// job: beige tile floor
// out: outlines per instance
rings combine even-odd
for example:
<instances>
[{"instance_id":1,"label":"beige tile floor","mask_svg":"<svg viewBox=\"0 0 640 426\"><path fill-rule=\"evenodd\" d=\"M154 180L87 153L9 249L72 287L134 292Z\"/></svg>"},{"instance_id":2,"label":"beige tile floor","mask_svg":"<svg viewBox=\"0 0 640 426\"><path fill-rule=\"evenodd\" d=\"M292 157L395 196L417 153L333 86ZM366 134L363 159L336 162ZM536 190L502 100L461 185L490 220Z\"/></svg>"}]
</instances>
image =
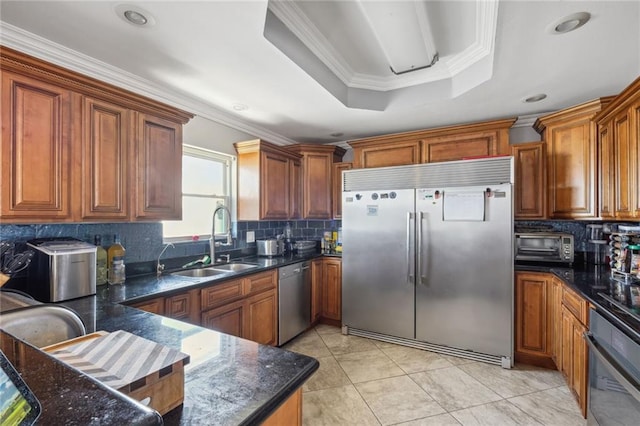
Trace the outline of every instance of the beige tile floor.
<instances>
[{"instance_id":1,"label":"beige tile floor","mask_svg":"<svg viewBox=\"0 0 640 426\"><path fill-rule=\"evenodd\" d=\"M437 425L586 425L580 414L578 407L559 372L521 365L509 370L496 366L358 337L341 335L339 328L321 325L298 337L284 347L289 350L315 357L320 361L320 368L303 386L303 425L410 425L414 426Z\"/></svg>"}]
</instances>

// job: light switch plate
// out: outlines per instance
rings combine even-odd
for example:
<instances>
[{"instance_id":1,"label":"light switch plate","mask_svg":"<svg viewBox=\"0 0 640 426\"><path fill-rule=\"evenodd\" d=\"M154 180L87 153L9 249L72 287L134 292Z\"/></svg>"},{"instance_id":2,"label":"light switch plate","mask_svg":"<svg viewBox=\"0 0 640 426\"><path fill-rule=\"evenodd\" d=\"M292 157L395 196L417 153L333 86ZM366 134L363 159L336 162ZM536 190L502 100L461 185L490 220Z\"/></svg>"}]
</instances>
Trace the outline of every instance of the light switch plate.
<instances>
[{"instance_id":1,"label":"light switch plate","mask_svg":"<svg viewBox=\"0 0 640 426\"><path fill-rule=\"evenodd\" d=\"M246 241L247 243L251 243L255 242L255 231L247 231L246 234Z\"/></svg>"}]
</instances>

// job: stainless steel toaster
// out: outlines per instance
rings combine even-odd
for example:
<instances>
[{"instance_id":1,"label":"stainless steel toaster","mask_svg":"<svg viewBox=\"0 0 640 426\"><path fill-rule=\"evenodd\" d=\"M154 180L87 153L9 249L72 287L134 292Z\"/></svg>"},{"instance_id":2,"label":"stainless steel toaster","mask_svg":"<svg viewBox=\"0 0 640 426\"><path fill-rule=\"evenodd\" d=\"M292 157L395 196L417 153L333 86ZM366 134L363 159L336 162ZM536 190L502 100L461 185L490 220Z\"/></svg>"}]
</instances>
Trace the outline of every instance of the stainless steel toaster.
<instances>
[{"instance_id":1,"label":"stainless steel toaster","mask_svg":"<svg viewBox=\"0 0 640 426\"><path fill-rule=\"evenodd\" d=\"M71 238L45 238L27 241L27 245L34 249L35 255L27 270L27 278L24 290L36 299L43 302L57 302L95 294L96 290L96 246Z\"/></svg>"},{"instance_id":2,"label":"stainless steel toaster","mask_svg":"<svg viewBox=\"0 0 640 426\"><path fill-rule=\"evenodd\" d=\"M265 256L269 257L280 256L284 254L284 240L280 239L271 238L267 239L260 239L256 240L257 250L257 256Z\"/></svg>"}]
</instances>

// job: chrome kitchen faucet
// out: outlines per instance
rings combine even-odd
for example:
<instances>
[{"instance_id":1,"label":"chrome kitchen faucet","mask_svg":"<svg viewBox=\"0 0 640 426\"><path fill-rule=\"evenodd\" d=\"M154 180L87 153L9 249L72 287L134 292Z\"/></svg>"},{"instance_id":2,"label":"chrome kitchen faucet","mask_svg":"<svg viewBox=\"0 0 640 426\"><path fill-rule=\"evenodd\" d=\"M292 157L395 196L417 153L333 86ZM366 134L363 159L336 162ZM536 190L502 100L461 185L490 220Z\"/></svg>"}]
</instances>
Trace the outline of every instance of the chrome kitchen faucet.
<instances>
[{"instance_id":1,"label":"chrome kitchen faucet","mask_svg":"<svg viewBox=\"0 0 640 426\"><path fill-rule=\"evenodd\" d=\"M231 214L228 208L224 206L218 206L214 211L212 218L212 231L210 241L209 240L211 260L214 264L217 260L215 256L215 246L231 246L233 243L232 239L231 218ZM229 220L229 224L228 229L226 235L226 243L215 242L215 217L219 210L223 210L227 213ZM228 262L229 257L227 257Z\"/></svg>"}]
</instances>

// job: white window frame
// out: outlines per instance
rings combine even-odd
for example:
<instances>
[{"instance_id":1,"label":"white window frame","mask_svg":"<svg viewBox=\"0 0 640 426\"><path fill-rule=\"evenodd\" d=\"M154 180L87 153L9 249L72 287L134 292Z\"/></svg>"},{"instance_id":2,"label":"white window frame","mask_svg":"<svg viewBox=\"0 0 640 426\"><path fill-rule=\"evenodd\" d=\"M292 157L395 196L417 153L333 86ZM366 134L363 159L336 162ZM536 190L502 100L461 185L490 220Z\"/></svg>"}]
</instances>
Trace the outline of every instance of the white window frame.
<instances>
[{"instance_id":1,"label":"white window frame","mask_svg":"<svg viewBox=\"0 0 640 426\"><path fill-rule=\"evenodd\" d=\"M221 194L209 194L205 195L199 194L182 193L182 197L186 196L212 198L222 198L231 213L231 217L227 219L231 221L232 229L232 235L235 239L236 235L237 209L236 210L237 189L237 160L236 156L222 153L207 149L185 144L183 147L183 155L222 162L226 170L223 177L223 186L227 195ZM163 237L163 242L168 243L194 242L193 235L184 236ZM216 229L215 239L225 239L227 226L223 226L222 229ZM198 235L199 241L206 241L211 237L211 233ZM211 215L214 215L212 210Z\"/></svg>"}]
</instances>

